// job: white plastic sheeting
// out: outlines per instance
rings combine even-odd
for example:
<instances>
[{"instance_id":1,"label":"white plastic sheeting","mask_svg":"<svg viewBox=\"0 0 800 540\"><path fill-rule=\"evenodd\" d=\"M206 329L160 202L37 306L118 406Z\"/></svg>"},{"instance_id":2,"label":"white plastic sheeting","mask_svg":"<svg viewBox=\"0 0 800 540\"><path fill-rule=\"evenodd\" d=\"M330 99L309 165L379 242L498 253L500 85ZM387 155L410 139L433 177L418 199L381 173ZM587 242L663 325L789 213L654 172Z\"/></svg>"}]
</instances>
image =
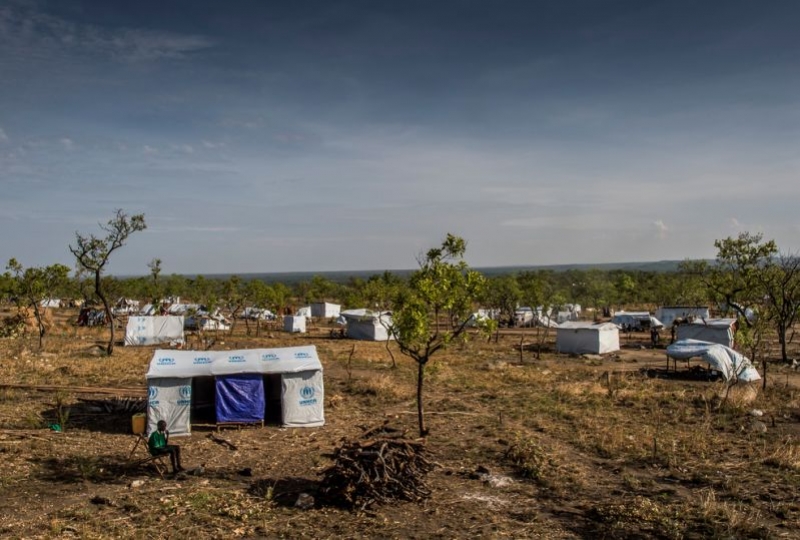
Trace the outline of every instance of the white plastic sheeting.
<instances>
[{"instance_id":1,"label":"white plastic sheeting","mask_svg":"<svg viewBox=\"0 0 800 540\"><path fill-rule=\"evenodd\" d=\"M280 399L284 426L319 426L324 424L324 390L322 368L314 345L290 348L234 350L230 351L200 351L156 350L151 360L147 375L150 397L148 407L148 434L159 419L167 420L170 431L176 434L188 434L190 430L190 416L192 393L192 378L236 374L280 374L282 387Z\"/></svg>"},{"instance_id":2,"label":"white plastic sheeting","mask_svg":"<svg viewBox=\"0 0 800 540\"><path fill-rule=\"evenodd\" d=\"M738 380L746 382L756 381L762 379L757 371L752 365L749 359L736 351L724 345L691 339L682 339L668 346L666 350L668 357L678 359L686 359L699 357L706 362L715 370L721 373L725 381Z\"/></svg>"},{"instance_id":3,"label":"white plastic sheeting","mask_svg":"<svg viewBox=\"0 0 800 540\"><path fill-rule=\"evenodd\" d=\"M317 318L331 318L340 316L341 307L340 305L326 302L321 302L319 303L312 303L310 307L311 311L311 316Z\"/></svg>"},{"instance_id":4,"label":"white plastic sheeting","mask_svg":"<svg viewBox=\"0 0 800 540\"><path fill-rule=\"evenodd\" d=\"M286 374L282 375L282 424L287 427L314 427L324 425L324 389L321 371L305 371L305 372Z\"/></svg>"},{"instance_id":5,"label":"white plastic sheeting","mask_svg":"<svg viewBox=\"0 0 800 540\"><path fill-rule=\"evenodd\" d=\"M664 326L658 318L653 316L648 312L631 312L619 311L613 316L611 322L621 328L627 326L634 329L639 330L646 328L661 328Z\"/></svg>"},{"instance_id":6,"label":"white plastic sheeting","mask_svg":"<svg viewBox=\"0 0 800 540\"><path fill-rule=\"evenodd\" d=\"M292 333L306 333L306 317L300 316L285 316L284 319L284 331Z\"/></svg>"},{"instance_id":7,"label":"white plastic sheeting","mask_svg":"<svg viewBox=\"0 0 800 540\"><path fill-rule=\"evenodd\" d=\"M697 320L691 323L678 325L677 327L676 336L678 340L690 339L720 344L730 348L734 347L735 329L736 319L709 319L707 320Z\"/></svg>"},{"instance_id":8,"label":"white plastic sheeting","mask_svg":"<svg viewBox=\"0 0 800 540\"><path fill-rule=\"evenodd\" d=\"M702 306L662 306L657 309L654 316L661 321L666 327L671 327L677 318L685 319L691 317L695 319L710 319L710 313L708 307Z\"/></svg>"},{"instance_id":9,"label":"white plastic sheeting","mask_svg":"<svg viewBox=\"0 0 800 540\"><path fill-rule=\"evenodd\" d=\"M616 325L609 323L594 324L586 322L565 322L556 328L556 347L558 352L572 354L604 354L619 350L619 330Z\"/></svg>"},{"instance_id":10,"label":"white plastic sheeting","mask_svg":"<svg viewBox=\"0 0 800 540\"><path fill-rule=\"evenodd\" d=\"M149 434L156 430L158 421L164 419L167 423L167 428L171 436L189 435L191 431L190 418L190 413L192 389L191 378L162 378L152 380L148 386L147 434Z\"/></svg>"},{"instance_id":11,"label":"white plastic sheeting","mask_svg":"<svg viewBox=\"0 0 800 540\"><path fill-rule=\"evenodd\" d=\"M135 316L128 319L125 335L124 346L139 346L154 345L166 343L184 343L184 321L183 317L177 316Z\"/></svg>"},{"instance_id":12,"label":"white plastic sheeting","mask_svg":"<svg viewBox=\"0 0 800 540\"><path fill-rule=\"evenodd\" d=\"M358 310L350 310L343 312L340 317L345 319L347 325L346 332L347 337L353 339L371 341L386 341L394 339L390 331L393 321L390 312L374 312L364 309Z\"/></svg>"}]
</instances>

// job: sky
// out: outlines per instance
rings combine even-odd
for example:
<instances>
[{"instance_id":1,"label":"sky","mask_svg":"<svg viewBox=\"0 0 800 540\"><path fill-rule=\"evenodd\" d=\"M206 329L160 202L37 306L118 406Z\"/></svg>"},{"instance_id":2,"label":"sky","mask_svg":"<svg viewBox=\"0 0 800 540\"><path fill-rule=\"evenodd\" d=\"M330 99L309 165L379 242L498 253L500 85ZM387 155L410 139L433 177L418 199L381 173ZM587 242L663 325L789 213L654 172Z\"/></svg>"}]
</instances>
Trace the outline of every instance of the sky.
<instances>
[{"instance_id":1,"label":"sky","mask_svg":"<svg viewBox=\"0 0 800 540\"><path fill-rule=\"evenodd\" d=\"M570 0L304 1L0 0L0 260L16 258L25 266L75 263L68 249L77 234L97 234L119 207L129 214L143 213L148 226L111 257L110 274L148 274L147 262L160 257L164 273L194 274L414 268L418 254L438 244L448 232L468 239L467 262L477 267L674 260L715 257L714 240L748 231L761 233L788 253L800 249L800 31L800 3L794 1Z\"/></svg>"}]
</instances>

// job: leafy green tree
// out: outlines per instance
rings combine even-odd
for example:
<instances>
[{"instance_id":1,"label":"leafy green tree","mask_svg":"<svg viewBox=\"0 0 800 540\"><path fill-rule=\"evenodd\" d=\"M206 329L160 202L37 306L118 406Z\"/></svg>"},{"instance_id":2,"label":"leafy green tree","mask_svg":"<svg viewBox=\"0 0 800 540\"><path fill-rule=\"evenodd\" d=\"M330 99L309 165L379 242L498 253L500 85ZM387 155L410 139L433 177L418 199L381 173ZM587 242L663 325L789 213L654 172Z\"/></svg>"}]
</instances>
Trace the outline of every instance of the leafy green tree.
<instances>
[{"instance_id":1,"label":"leafy green tree","mask_svg":"<svg viewBox=\"0 0 800 540\"><path fill-rule=\"evenodd\" d=\"M522 272L517 279L520 286L522 302L536 310L537 319L541 316L543 320L538 320L536 327L536 358L540 359L543 346L550 332L550 324L550 316L565 302L565 298L553 280L547 279L553 275L546 272ZM520 347L520 358L522 361L522 348L524 336L521 336Z\"/></svg>"},{"instance_id":2,"label":"leafy green tree","mask_svg":"<svg viewBox=\"0 0 800 540\"><path fill-rule=\"evenodd\" d=\"M32 308L38 328L38 346L40 350L43 346L47 328L43 320L43 314L42 301L52 298L57 290L64 287L67 283L70 270L67 266L56 264L45 267L30 267L26 269L13 257L8 263L7 269L14 275L10 284L18 300L18 305Z\"/></svg>"},{"instance_id":3,"label":"leafy green tree","mask_svg":"<svg viewBox=\"0 0 800 540\"><path fill-rule=\"evenodd\" d=\"M463 258L466 248L466 241L449 233L440 247L430 249L419 262L420 268L411 275L407 287L402 290L394 304L392 332L402 353L414 359L418 366L417 379L417 408L420 437L429 433L425 426L423 402L424 370L431 357L459 338L465 337L468 324L473 313L472 306L484 289L486 280L480 273L469 268Z\"/></svg>"},{"instance_id":4,"label":"leafy green tree","mask_svg":"<svg viewBox=\"0 0 800 540\"><path fill-rule=\"evenodd\" d=\"M108 322L110 331L110 337L106 349L108 355L113 354L114 342L114 319L109 302L102 286L102 275L113 252L124 246L131 234L147 229L143 213L129 216L122 209L117 209L114 217L105 224L99 226L106 235L101 237L93 235L85 236L77 232L75 245L69 245L70 252L75 256L79 267L94 275L94 293L102 302Z\"/></svg>"},{"instance_id":5,"label":"leafy green tree","mask_svg":"<svg viewBox=\"0 0 800 540\"><path fill-rule=\"evenodd\" d=\"M486 306L495 309L499 310L499 320L505 322L508 327L514 326L515 314L517 308L522 297L522 292L515 276L511 275L506 275L489 279L487 285L482 303Z\"/></svg>"}]
</instances>

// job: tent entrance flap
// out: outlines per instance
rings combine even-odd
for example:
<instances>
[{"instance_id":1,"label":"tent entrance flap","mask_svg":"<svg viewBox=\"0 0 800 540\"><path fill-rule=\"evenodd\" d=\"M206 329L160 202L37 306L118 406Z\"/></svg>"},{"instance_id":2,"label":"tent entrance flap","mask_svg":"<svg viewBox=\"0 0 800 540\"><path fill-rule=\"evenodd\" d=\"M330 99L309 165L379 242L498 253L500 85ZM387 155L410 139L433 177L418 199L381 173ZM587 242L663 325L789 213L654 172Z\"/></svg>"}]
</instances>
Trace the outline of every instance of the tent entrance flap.
<instances>
[{"instance_id":1,"label":"tent entrance flap","mask_svg":"<svg viewBox=\"0 0 800 540\"><path fill-rule=\"evenodd\" d=\"M265 404L264 419L266 423L276 425L281 425L283 416L282 409L282 402L281 397L282 391L281 374L271 374L263 376L263 382L265 393Z\"/></svg>"},{"instance_id":2,"label":"tent entrance flap","mask_svg":"<svg viewBox=\"0 0 800 540\"><path fill-rule=\"evenodd\" d=\"M264 421L265 405L265 400L263 378L261 374L240 374L238 375L228 375L216 377L216 422L248 423Z\"/></svg>"},{"instance_id":3,"label":"tent entrance flap","mask_svg":"<svg viewBox=\"0 0 800 540\"><path fill-rule=\"evenodd\" d=\"M189 435L191 431L190 416L190 405L192 401L192 381L188 378L154 378L149 381L148 391L147 430L148 435L156 430L158 421L162 420L166 421L167 429L172 436Z\"/></svg>"},{"instance_id":4,"label":"tent entrance flap","mask_svg":"<svg viewBox=\"0 0 800 540\"><path fill-rule=\"evenodd\" d=\"M193 397L191 407L191 421L195 424L213 424L216 420L215 401L216 403L216 389L215 378L211 376L192 377L192 393Z\"/></svg>"}]
</instances>

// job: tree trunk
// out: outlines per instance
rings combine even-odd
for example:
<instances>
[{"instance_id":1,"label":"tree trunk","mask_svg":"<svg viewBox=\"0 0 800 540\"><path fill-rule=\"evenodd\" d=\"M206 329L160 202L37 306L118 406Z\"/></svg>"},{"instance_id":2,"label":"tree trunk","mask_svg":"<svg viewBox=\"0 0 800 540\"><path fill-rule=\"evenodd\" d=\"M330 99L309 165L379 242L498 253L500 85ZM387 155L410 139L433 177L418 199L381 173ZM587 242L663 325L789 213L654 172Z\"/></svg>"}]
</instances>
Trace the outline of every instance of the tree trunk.
<instances>
[{"instance_id":1,"label":"tree trunk","mask_svg":"<svg viewBox=\"0 0 800 540\"><path fill-rule=\"evenodd\" d=\"M428 432L425 426L424 418L423 397L424 363L417 359L418 367L417 392L417 402L418 416L419 432L421 437L427 436Z\"/></svg>"},{"instance_id":2,"label":"tree trunk","mask_svg":"<svg viewBox=\"0 0 800 540\"><path fill-rule=\"evenodd\" d=\"M392 368L396 368L396 362L395 357L390 347L390 342L391 340L387 338L386 342L385 340L385 345L386 349L390 356L392 361Z\"/></svg>"},{"instance_id":3,"label":"tree trunk","mask_svg":"<svg viewBox=\"0 0 800 540\"><path fill-rule=\"evenodd\" d=\"M35 318L37 322L38 328L38 349L42 351L44 338L46 331L42 318L42 314L41 313L37 302L33 301L32 303L34 311Z\"/></svg>"},{"instance_id":4,"label":"tree trunk","mask_svg":"<svg viewBox=\"0 0 800 540\"><path fill-rule=\"evenodd\" d=\"M111 356L113 352L114 346L115 333L113 313L105 296L102 292L101 287L100 271L98 269L95 273L95 293L100 299L104 307L104 311L109 323L110 333L110 337L106 349L107 354Z\"/></svg>"},{"instance_id":5,"label":"tree trunk","mask_svg":"<svg viewBox=\"0 0 800 540\"><path fill-rule=\"evenodd\" d=\"M781 358L784 363L788 362L786 336L786 328L783 324L778 329L778 333L779 341L781 349Z\"/></svg>"},{"instance_id":6,"label":"tree trunk","mask_svg":"<svg viewBox=\"0 0 800 540\"><path fill-rule=\"evenodd\" d=\"M767 385L767 361L766 354L762 360L762 370L763 374L762 381L762 390L765 390Z\"/></svg>"}]
</instances>

